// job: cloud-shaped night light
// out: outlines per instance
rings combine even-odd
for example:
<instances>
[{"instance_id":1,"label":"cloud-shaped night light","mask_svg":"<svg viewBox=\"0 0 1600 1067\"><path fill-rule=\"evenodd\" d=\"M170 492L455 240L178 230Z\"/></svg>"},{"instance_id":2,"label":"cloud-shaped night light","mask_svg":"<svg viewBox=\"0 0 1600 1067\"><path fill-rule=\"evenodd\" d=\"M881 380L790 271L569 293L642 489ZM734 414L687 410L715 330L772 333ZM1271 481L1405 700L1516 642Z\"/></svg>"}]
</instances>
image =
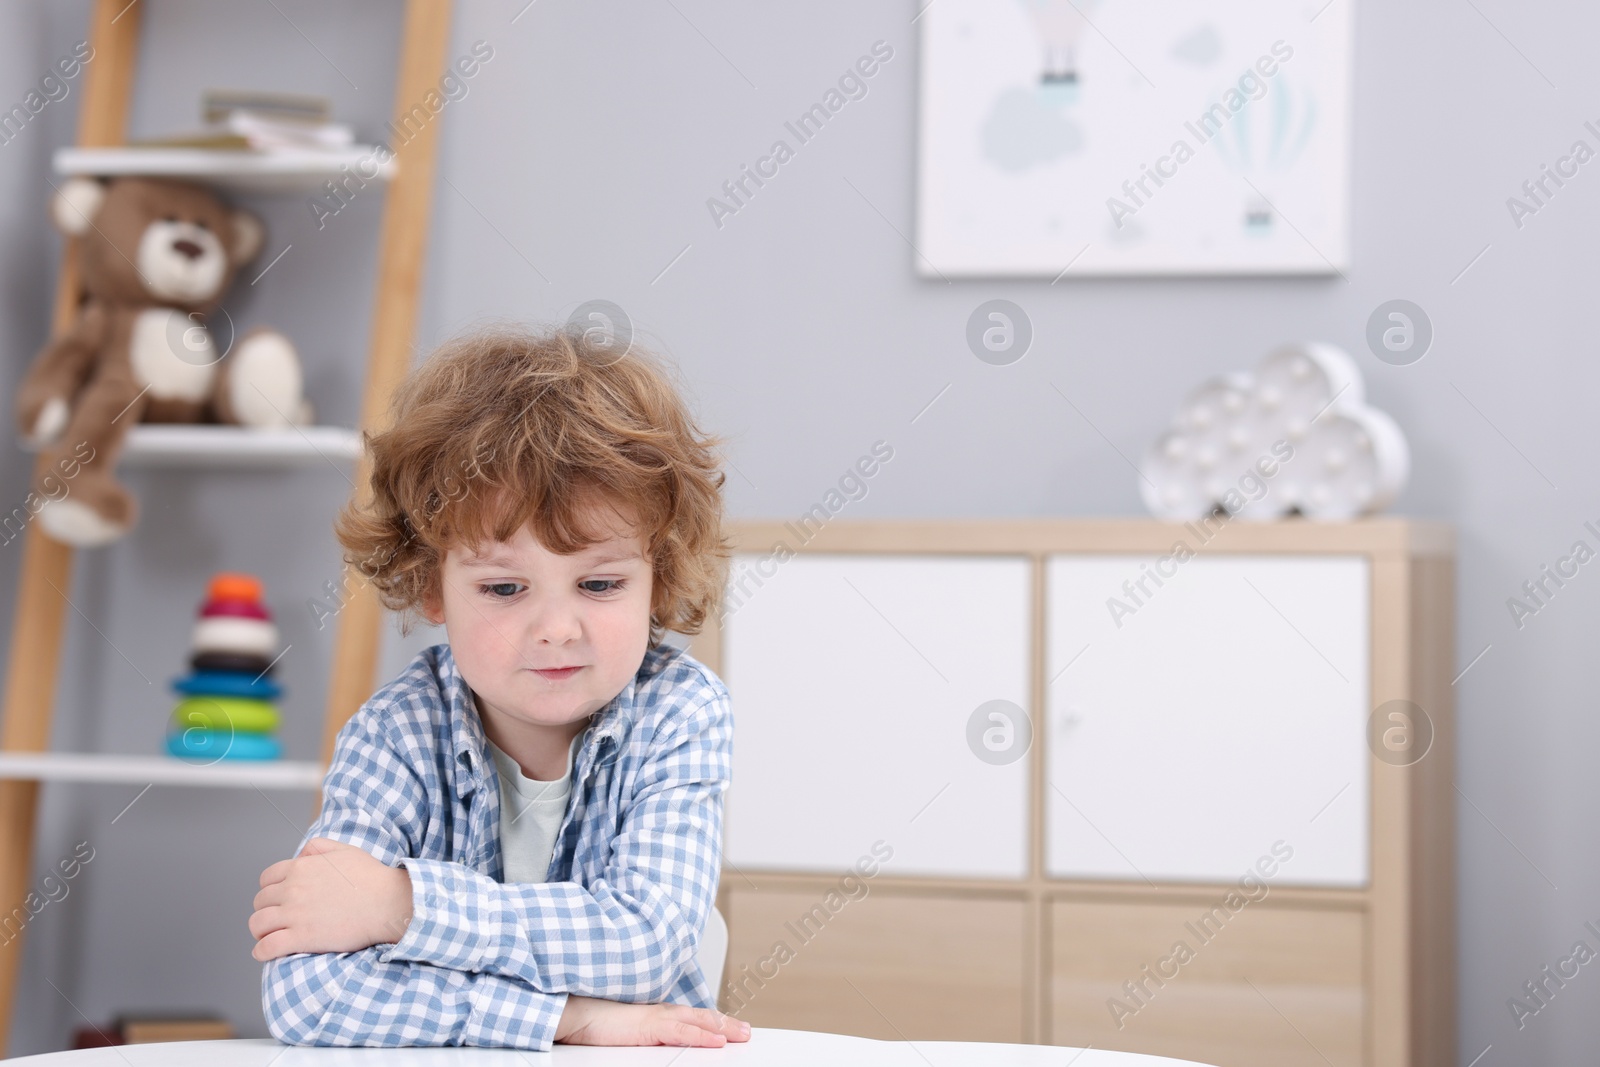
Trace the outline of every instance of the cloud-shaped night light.
<instances>
[{"instance_id":1,"label":"cloud-shaped night light","mask_svg":"<svg viewBox=\"0 0 1600 1067\"><path fill-rule=\"evenodd\" d=\"M1362 378L1353 360L1341 349L1321 342L1281 346L1267 355L1253 373L1233 372L1205 382L1187 397L1169 428L1148 451L1142 465L1141 491L1147 507L1159 518L1182 521L1204 518L1220 508L1231 516L1268 521L1293 512L1319 520L1343 520L1380 511L1396 498L1410 470L1406 440L1392 417L1365 404Z\"/></svg>"}]
</instances>

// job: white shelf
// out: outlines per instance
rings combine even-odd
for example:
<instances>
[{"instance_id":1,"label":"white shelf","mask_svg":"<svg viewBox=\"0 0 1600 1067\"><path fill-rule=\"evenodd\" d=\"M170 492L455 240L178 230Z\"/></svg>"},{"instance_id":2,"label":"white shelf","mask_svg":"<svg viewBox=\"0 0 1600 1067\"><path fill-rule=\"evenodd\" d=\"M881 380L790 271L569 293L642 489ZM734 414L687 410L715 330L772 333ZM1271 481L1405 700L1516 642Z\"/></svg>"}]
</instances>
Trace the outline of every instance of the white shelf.
<instances>
[{"instance_id":1,"label":"white shelf","mask_svg":"<svg viewBox=\"0 0 1600 1067\"><path fill-rule=\"evenodd\" d=\"M212 763L190 762L169 756L132 756L70 753L0 752L0 779L195 786L232 788L319 789L326 769L322 764L308 761L268 760L222 760Z\"/></svg>"},{"instance_id":2,"label":"white shelf","mask_svg":"<svg viewBox=\"0 0 1600 1067\"><path fill-rule=\"evenodd\" d=\"M88 148L67 147L56 150L53 161L56 172L61 175L105 177L126 176L170 177L200 181L236 192L272 194L318 191L326 180L343 176L343 168L362 180L385 182L395 177L396 161L392 153L380 153L376 146L356 145L348 148L323 150L274 150L138 147Z\"/></svg>"},{"instance_id":3,"label":"white shelf","mask_svg":"<svg viewBox=\"0 0 1600 1067\"><path fill-rule=\"evenodd\" d=\"M139 424L130 429L120 459L125 466L156 467L269 467L322 464L326 461L341 462L359 458L362 447L359 431L342 427L309 426L268 429L211 424L153 424Z\"/></svg>"}]
</instances>

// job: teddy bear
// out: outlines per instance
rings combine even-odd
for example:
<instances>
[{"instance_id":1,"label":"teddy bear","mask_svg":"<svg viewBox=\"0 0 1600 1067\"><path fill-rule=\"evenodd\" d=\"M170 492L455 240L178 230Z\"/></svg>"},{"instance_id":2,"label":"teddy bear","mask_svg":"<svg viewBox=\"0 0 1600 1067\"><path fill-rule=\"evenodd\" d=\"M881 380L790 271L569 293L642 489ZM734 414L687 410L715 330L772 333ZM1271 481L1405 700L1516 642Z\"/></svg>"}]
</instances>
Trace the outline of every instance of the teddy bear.
<instances>
[{"instance_id":1,"label":"teddy bear","mask_svg":"<svg viewBox=\"0 0 1600 1067\"><path fill-rule=\"evenodd\" d=\"M278 331L259 326L219 346L207 325L240 269L258 255L264 243L264 225L251 213L230 207L204 185L169 179L127 177L105 180L77 177L64 181L50 202L53 223L76 246L83 294L72 326L37 355L16 397L15 413L23 447L42 452L33 477L34 495L43 501L35 517L48 537L76 547L100 546L121 537L138 521L137 502L113 474L126 434L135 423L215 423L268 428L310 424L313 410L304 395L301 363L295 347ZM74 469L65 492L42 492L47 481L60 488L52 471Z\"/></svg>"}]
</instances>

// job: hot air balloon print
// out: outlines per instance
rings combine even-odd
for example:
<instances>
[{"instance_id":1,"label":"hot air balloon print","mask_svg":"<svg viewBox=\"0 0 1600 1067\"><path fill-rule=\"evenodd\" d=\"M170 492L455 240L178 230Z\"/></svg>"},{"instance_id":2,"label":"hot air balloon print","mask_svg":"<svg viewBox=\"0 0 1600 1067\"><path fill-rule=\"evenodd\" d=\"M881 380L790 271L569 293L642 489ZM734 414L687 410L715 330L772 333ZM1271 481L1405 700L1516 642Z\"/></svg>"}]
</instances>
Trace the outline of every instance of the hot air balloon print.
<instances>
[{"instance_id":1,"label":"hot air balloon print","mask_svg":"<svg viewBox=\"0 0 1600 1067\"><path fill-rule=\"evenodd\" d=\"M1078 62L1078 47L1087 26L1086 12L1095 8L1095 0L1020 0L1028 14L1041 41L1042 56L1039 80L1041 88L1063 92L1075 98L1080 82L1080 72Z\"/></svg>"},{"instance_id":2,"label":"hot air balloon print","mask_svg":"<svg viewBox=\"0 0 1600 1067\"><path fill-rule=\"evenodd\" d=\"M1259 98L1246 97L1244 105L1224 121L1209 140L1224 165L1244 179L1240 223L1247 234L1268 236L1276 229L1275 191L1296 164L1317 128L1319 119L1317 99L1309 87L1296 81L1287 71L1279 70L1273 78L1260 80L1264 90Z\"/></svg>"}]
</instances>

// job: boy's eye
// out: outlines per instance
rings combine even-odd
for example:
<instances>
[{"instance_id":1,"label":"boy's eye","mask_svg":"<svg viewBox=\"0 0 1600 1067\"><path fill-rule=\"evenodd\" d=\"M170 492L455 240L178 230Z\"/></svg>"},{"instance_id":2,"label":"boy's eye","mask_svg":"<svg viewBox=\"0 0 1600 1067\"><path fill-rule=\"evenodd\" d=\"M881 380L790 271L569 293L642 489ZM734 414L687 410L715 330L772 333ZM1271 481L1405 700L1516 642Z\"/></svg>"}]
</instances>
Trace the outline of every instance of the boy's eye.
<instances>
[{"instance_id":1,"label":"boy's eye","mask_svg":"<svg viewBox=\"0 0 1600 1067\"><path fill-rule=\"evenodd\" d=\"M510 582L488 583L480 586L480 591L487 597L494 599L509 599L517 595L523 587L520 583ZM578 583L584 591L597 595L607 595L620 590L625 584L625 580L615 579L592 579Z\"/></svg>"}]
</instances>

